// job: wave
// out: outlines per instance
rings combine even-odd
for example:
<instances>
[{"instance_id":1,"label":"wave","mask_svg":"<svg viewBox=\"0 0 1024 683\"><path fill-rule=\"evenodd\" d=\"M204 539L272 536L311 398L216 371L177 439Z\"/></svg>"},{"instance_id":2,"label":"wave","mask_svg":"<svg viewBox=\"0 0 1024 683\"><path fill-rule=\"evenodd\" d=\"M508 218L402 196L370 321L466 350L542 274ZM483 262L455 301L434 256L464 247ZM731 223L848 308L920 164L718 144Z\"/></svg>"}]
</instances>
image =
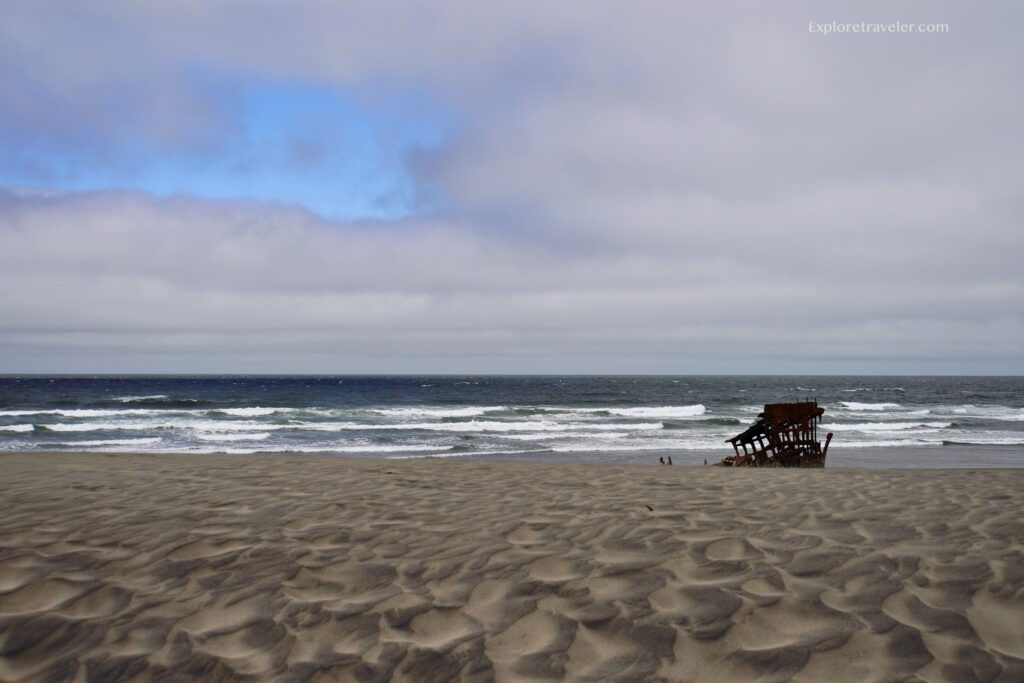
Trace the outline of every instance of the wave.
<instances>
[{"instance_id":1,"label":"wave","mask_svg":"<svg viewBox=\"0 0 1024 683\"><path fill-rule=\"evenodd\" d=\"M417 407L387 408L375 408L370 411L376 414L398 417L436 417L440 418L461 417L471 417L480 416L490 412L501 412L510 410L503 406L471 406L463 408L439 408Z\"/></svg>"},{"instance_id":2,"label":"wave","mask_svg":"<svg viewBox=\"0 0 1024 683\"><path fill-rule=\"evenodd\" d=\"M157 415L163 412L152 409L61 409L63 410L46 411L46 413L59 415L63 417L80 418L113 417L120 416L146 416Z\"/></svg>"},{"instance_id":3,"label":"wave","mask_svg":"<svg viewBox=\"0 0 1024 683\"><path fill-rule=\"evenodd\" d=\"M209 411L213 413L220 413L232 416L251 417L257 417L271 415L280 412L290 411L295 409L283 408L251 407L246 407L242 408L220 408Z\"/></svg>"},{"instance_id":4,"label":"wave","mask_svg":"<svg viewBox=\"0 0 1024 683\"><path fill-rule=\"evenodd\" d=\"M856 411L879 411L883 410L896 409L902 407L898 404L894 403L872 403L852 402L842 401L841 404L845 409Z\"/></svg>"},{"instance_id":5,"label":"wave","mask_svg":"<svg viewBox=\"0 0 1024 683\"><path fill-rule=\"evenodd\" d=\"M281 425L253 422L237 422L210 420L164 420L160 421L115 421L72 423L52 423L35 425L36 429L58 432L83 432L112 430L129 431L143 431L159 429L187 429L216 432L227 431L258 431L282 429L286 425Z\"/></svg>"},{"instance_id":6,"label":"wave","mask_svg":"<svg viewBox=\"0 0 1024 683\"><path fill-rule=\"evenodd\" d=\"M684 406L676 406L628 408L612 408L607 411L612 415L626 417L649 418L666 418L670 419L674 418L693 417L704 415L706 412L706 407L702 404Z\"/></svg>"},{"instance_id":7,"label":"wave","mask_svg":"<svg viewBox=\"0 0 1024 683\"><path fill-rule=\"evenodd\" d=\"M18 424L14 425L0 426L0 431L19 432L30 432L34 430L35 426L31 424Z\"/></svg>"},{"instance_id":8,"label":"wave","mask_svg":"<svg viewBox=\"0 0 1024 683\"><path fill-rule=\"evenodd\" d=\"M954 414L959 418L968 418L1015 422L1024 421L1024 408L1015 408L997 405L985 406L978 406L970 404L966 404L945 409Z\"/></svg>"},{"instance_id":9,"label":"wave","mask_svg":"<svg viewBox=\"0 0 1024 683\"><path fill-rule=\"evenodd\" d=\"M149 445L161 442L163 440L159 437L151 437L149 438L125 439L113 439L89 440L68 442L64 442L60 445L75 447L82 447L109 446L113 445L122 446L128 446Z\"/></svg>"},{"instance_id":10,"label":"wave","mask_svg":"<svg viewBox=\"0 0 1024 683\"><path fill-rule=\"evenodd\" d=\"M164 424L144 423L112 422L102 422L100 423L87 423L67 424L59 423L34 425L37 430L42 430L54 432L85 432L111 430L124 430L133 431L174 427L176 425L169 423Z\"/></svg>"},{"instance_id":11,"label":"wave","mask_svg":"<svg viewBox=\"0 0 1024 683\"><path fill-rule=\"evenodd\" d=\"M1024 445L1024 439L1011 437L1005 438L986 438L965 437L954 440L943 440L942 445L960 446L965 445L1000 446L1020 446Z\"/></svg>"},{"instance_id":12,"label":"wave","mask_svg":"<svg viewBox=\"0 0 1024 683\"><path fill-rule=\"evenodd\" d=\"M62 417L81 418L156 415L168 412L154 409L127 408L123 409L45 409L0 411L0 416L58 415Z\"/></svg>"},{"instance_id":13,"label":"wave","mask_svg":"<svg viewBox=\"0 0 1024 683\"><path fill-rule=\"evenodd\" d=\"M258 441L267 439L271 436L270 432L258 432L256 433L207 434L197 434L197 438L204 441Z\"/></svg>"},{"instance_id":14,"label":"wave","mask_svg":"<svg viewBox=\"0 0 1024 683\"><path fill-rule=\"evenodd\" d=\"M705 427L732 427L741 426L746 423L737 418L725 417L719 418L711 418L696 420L664 420L662 423L664 429L691 429Z\"/></svg>"},{"instance_id":15,"label":"wave","mask_svg":"<svg viewBox=\"0 0 1024 683\"><path fill-rule=\"evenodd\" d=\"M829 464L842 467L842 462L831 457L832 449L885 447L906 447L908 448L926 446L941 446L943 441L935 439L917 439L891 440L863 441L833 441L830 447L829 454Z\"/></svg>"},{"instance_id":16,"label":"wave","mask_svg":"<svg viewBox=\"0 0 1024 683\"><path fill-rule=\"evenodd\" d=\"M571 432L543 432L520 434L509 434L502 437L507 439L524 441L537 440L568 439L570 438L589 439L615 439L627 437L629 434L626 432Z\"/></svg>"},{"instance_id":17,"label":"wave","mask_svg":"<svg viewBox=\"0 0 1024 683\"><path fill-rule=\"evenodd\" d=\"M172 421L140 421L85 422L81 423L53 423L34 425L38 429L60 432L85 432L111 430L132 431L142 431L156 429L187 429L202 433L209 433L281 430L338 432L343 431L409 431L476 432L569 431L582 429L597 431L645 431L662 429L662 423L561 423L545 421L500 422L496 421L474 421L443 423L405 423L379 424L355 422L293 422L285 424L274 424L256 421L248 422L212 420L186 420Z\"/></svg>"},{"instance_id":18,"label":"wave","mask_svg":"<svg viewBox=\"0 0 1024 683\"><path fill-rule=\"evenodd\" d=\"M113 397L111 400L127 403L134 402L149 402L167 400L169 396L162 394L155 394L157 395L137 396L129 396Z\"/></svg>"},{"instance_id":19,"label":"wave","mask_svg":"<svg viewBox=\"0 0 1024 683\"><path fill-rule=\"evenodd\" d=\"M296 453L319 454L331 454L346 453L350 454L367 453L425 453L436 452L439 457L444 453L450 452L453 447L440 447L425 445L363 445L341 446L326 444L310 446L274 446L247 448L193 447L173 450L179 452L206 454L222 453L231 454L285 454Z\"/></svg>"},{"instance_id":20,"label":"wave","mask_svg":"<svg viewBox=\"0 0 1024 683\"><path fill-rule=\"evenodd\" d=\"M407 452L426 452L430 451L445 452L452 451L458 447L452 446L406 445L357 445L355 446L332 446L326 449L331 452L351 453L370 452L388 453Z\"/></svg>"},{"instance_id":21,"label":"wave","mask_svg":"<svg viewBox=\"0 0 1024 683\"><path fill-rule=\"evenodd\" d=\"M554 413L571 413L590 414L637 418L664 418L669 419L701 416L706 412L706 408L702 403L684 406L639 407L631 408L599 407L589 408L556 408L544 409Z\"/></svg>"},{"instance_id":22,"label":"wave","mask_svg":"<svg viewBox=\"0 0 1024 683\"><path fill-rule=\"evenodd\" d=\"M822 429L830 431L843 431L847 430L876 432L901 431L915 429L943 429L951 427L953 423L945 422L874 422L870 423L836 424L822 425Z\"/></svg>"},{"instance_id":23,"label":"wave","mask_svg":"<svg viewBox=\"0 0 1024 683\"><path fill-rule=\"evenodd\" d=\"M252 421L203 420L189 420L176 423L169 423L174 426L199 432L219 432L260 431L289 429L292 425Z\"/></svg>"},{"instance_id":24,"label":"wave","mask_svg":"<svg viewBox=\"0 0 1024 683\"><path fill-rule=\"evenodd\" d=\"M732 453L722 448L722 442L702 440L697 441L655 440L643 441L601 445L581 444L555 445L551 447L551 451L568 453L577 452L623 452L646 451L678 451L709 450L721 451L722 457Z\"/></svg>"},{"instance_id":25,"label":"wave","mask_svg":"<svg viewBox=\"0 0 1024 683\"><path fill-rule=\"evenodd\" d=\"M515 422L481 421L472 420L463 422L372 424L352 422L334 423L305 423L284 425L289 429L305 429L315 431L386 430L399 430L406 431L413 430L463 432L509 432L532 431L568 431L576 429L583 429L605 431L641 431L662 429L662 423L560 423L544 421L525 421Z\"/></svg>"}]
</instances>

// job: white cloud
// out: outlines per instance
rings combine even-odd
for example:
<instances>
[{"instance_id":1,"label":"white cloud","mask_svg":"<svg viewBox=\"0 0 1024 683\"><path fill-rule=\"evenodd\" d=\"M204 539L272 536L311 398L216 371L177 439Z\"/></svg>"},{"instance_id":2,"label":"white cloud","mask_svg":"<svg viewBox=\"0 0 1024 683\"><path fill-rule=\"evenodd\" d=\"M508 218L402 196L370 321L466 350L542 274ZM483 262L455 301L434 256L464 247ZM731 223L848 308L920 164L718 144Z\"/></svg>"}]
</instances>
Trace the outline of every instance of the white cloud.
<instances>
[{"instance_id":1,"label":"white cloud","mask_svg":"<svg viewBox=\"0 0 1024 683\"><path fill-rule=\"evenodd\" d=\"M1013 31L1016 6L901 5L899 19L949 22L946 35L810 35L807 21L888 19L892 6L817 3L694 9L678 3L288 3L181 3L170 5L106 2L73 11L63 3L19 5L0 31L4 70L44 96L26 100L23 88L8 88L0 101L9 136L47 132L54 139L89 138L100 152L128 134L172 142L230 125L183 74L198 65L215 72L327 83L372 101L376 91L407 88L424 92L452 112L459 125L445 148L412 163L420 181L446 199L435 214L388 224L327 222L297 207L107 192L0 198L0 341L5 349L3 370L475 371L1020 372L1024 358L1021 204L1024 140L1018 131L1020 46ZM114 124L108 117L117 96L133 103ZM39 111L37 102L62 103L65 110Z\"/></svg>"}]
</instances>

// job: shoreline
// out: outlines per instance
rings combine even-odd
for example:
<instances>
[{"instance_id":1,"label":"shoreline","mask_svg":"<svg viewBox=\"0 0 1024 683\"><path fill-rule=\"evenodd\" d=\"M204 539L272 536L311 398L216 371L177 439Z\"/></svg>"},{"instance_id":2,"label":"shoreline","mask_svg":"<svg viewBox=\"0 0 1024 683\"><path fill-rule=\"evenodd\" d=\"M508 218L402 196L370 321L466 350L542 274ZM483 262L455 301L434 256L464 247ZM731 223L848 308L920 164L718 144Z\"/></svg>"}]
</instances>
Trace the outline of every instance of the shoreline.
<instances>
[{"instance_id":1,"label":"shoreline","mask_svg":"<svg viewBox=\"0 0 1024 683\"><path fill-rule=\"evenodd\" d=\"M845 469L771 470L560 463L452 458L392 459L332 456L54 453L2 454L0 473L6 492L0 503L0 678L9 680L195 677L207 680L272 679L465 680L851 680L1024 678L1024 572L1024 469Z\"/></svg>"},{"instance_id":2,"label":"shoreline","mask_svg":"<svg viewBox=\"0 0 1024 683\"><path fill-rule=\"evenodd\" d=\"M0 451L0 455L88 455L218 457L260 457L349 459L394 462L423 460L457 462L516 462L576 465L657 465L660 456L672 456L675 466L700 467L706 457L709 467L733 452L727 449L693 449L602 450L561 452L549 451L533 451L481 453L455 452L396 454L337 452L260 451L241 448L219 451L187 452L177 451L79 450L69 449ZM835 470L976 469L1011 469L1024 468L1024 446L995 444L958 444L907 446L842 447L834 442L829 450L825 469Z\"/></svg>"}]
</instances>

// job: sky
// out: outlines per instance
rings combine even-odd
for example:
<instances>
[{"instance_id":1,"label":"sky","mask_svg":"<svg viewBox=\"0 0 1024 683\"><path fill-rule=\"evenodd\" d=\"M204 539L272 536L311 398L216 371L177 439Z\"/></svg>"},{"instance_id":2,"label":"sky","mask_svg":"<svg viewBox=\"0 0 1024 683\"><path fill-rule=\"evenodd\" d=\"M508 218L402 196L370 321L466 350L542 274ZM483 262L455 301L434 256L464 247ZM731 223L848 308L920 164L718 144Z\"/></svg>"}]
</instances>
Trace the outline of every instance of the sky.
<instances>
[{"instance_id":1,"label":"sky","mask_svg":"<svg viewBox=\"0 0 1024 683\"><path fill-rule=\"evenodd\" d=\"M169 373L1024 374L1024 131L1021 127L1024 8L1017 2L610 2L595 0L551 2L248 0L154 2L13 0L0 25L0 373ZM905 32L822 31L832 24L912 24ZM924 24L944 24L941 33L917 30Z\"/></svg>"}]
</instances>

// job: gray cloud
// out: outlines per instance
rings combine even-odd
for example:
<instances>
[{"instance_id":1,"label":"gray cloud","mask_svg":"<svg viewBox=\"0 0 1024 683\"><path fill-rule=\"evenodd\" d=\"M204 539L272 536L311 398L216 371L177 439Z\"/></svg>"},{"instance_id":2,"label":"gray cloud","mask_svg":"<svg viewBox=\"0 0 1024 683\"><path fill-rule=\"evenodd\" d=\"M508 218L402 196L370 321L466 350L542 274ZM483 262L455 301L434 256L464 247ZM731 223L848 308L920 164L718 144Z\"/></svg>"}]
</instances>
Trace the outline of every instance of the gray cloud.
<instances>
[{"instance_id":1,"label":"gray cloud","mask_svg":"<svg viewBox=\"0 0 1024 683\"><path fill-rule=\"evenodd\" d=\"M454 112L460 126L446 147L410 161L420 183L446 199L432 215L388 223L329 222L298 207L116 192L29 194L10 190L0 198L0 339L6 371L858 372L1021 373L1024 359L1022 201L1024 138L1019 131L1021 47L1013 29L1023 14L1010 2L968 8L952 3L805 4L696 9L677 3L372 3L200 3L163 6L108 2L73 11L63 3L18 4L0 30L0 60L20 84L0 97L0 118L11 135L47 131L56 139L86 138L100 150L130 134L165 144L205 136L227 123L182 74L197 63L216 70L336 84L371 102L380 87L422 89ZM834 20L949 22L945 35L813 35L807 23ZM112 117L118 97L131 103Z\"/></svg>"}]
</instances>

